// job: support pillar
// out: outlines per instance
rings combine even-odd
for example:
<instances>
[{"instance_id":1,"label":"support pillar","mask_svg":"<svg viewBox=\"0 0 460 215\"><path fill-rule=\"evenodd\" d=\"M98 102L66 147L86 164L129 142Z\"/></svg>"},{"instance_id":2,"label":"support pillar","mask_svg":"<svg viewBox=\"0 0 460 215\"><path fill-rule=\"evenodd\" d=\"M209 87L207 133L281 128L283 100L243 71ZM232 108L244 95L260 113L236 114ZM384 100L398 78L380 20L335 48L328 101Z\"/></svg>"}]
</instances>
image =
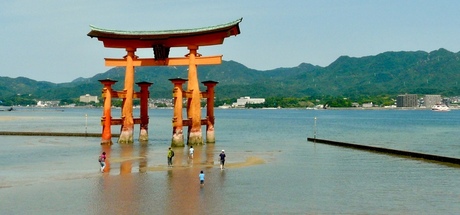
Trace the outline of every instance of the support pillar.
<instances>
[{"instance_id":1,"label":"support pillar","mask_svg":"<svg viewBox=\"0 0 460 215\"><path fill-rule=\"evenodd\" d=\"M174 147L184 147L183 126L183 118L182 114L183 110L183 90L182 85L188 80L186 79L177 78L175 79L168 79L174 84L173 95L174 105L174 109L172 123L173 128L171 146Z\"/></svg>"},{"instance_id":2,"label":"support pillar","mask_svg":"<svg viewBox=\"0 0 460 215\"><path fill-rule=\"evenodd\" d=\"M102 126L101 145L111 145L113 144L111 138L112 138L111 125L112 118L111 113L112 85L118 82L113 80L107 79L104 80L99 80L104 86L103 90L102 91L102 96L104 99L103 115L101 119Z\"/></svg>"},{"instance_id":3,"label":"support pillar","mask_svg":"<svg viewBox=\"0 0 460 215\"><path fill-rule=\"evenodd\" d=\"M148 88L154 83L147 82L137 82L139 83L135 83L140 87L140 118L141 122L140 124L139 141L148 141L148 127L149 121L148 108L149 90Z\"/></svg>"},{"instance_id":4,"label":"support pillar","mask_svg":"<svg viewBox=\"0 0 460 215\"><path fill-rule=\"evenodd\" d=\"M197 52L199 46L188 46L189 51L190 51L188 55L189 61L188 82L188 86L187 90L190 95L187 102L187 117L191 122L188 128L188 134L187 145L203 145L201 126L201 107L200 98L201 94L200 93L198 80L197 71L196 57L200 55Z\"/></svg>"},{"instance_id":5,"label":"support pillar","mask_svg":"<svg viewBox=\"0 0 460 215\"><path fill-rule=\"evenodd\" d=\"M207 113L206 136L206 143L215 143L214 122L215 122L214 111L214 94L215 96L214 88L217 84L219 82L211 81L204 81L203 84L207 87L207 91L206 95L207 99L207 106L206 104L207 109Z\"/></svg>"},{"instance_id":6,"label":"support pillar","mask_svg":"<svg viewBox=\"0 0 460 215\"><path fill-rule=\"evenodd\" d=\"M126 48L127 53L126 58L126 68L124 88L125 96L122 108L122 118L123 122L121 127L121 131L118 143L123 144L133 144L133 131L134 127L133 112L134 77L134 66L133 62L136 57L134 53L135 53L136 49L134 48Z\"/></svg>"}]
</instances>

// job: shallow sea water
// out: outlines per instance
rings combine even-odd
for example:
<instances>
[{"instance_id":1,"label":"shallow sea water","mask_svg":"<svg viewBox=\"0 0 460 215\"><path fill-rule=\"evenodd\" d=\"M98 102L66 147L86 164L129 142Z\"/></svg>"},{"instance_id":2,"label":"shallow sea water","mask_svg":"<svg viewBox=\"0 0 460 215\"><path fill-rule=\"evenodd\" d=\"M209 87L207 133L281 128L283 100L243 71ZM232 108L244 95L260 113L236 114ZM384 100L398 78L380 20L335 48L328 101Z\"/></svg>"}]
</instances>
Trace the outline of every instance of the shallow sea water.
<instances>
[{"instance_id":1,"label":"shallow sea water","mask_svg":"<svg viewBox=\"0 0 460 215\"><path fill-rule=\"evenodd\" d=\"M172 110L164 109L150 110L149 141L146 145L137 142L131 146L114 145L108 148L100 147L99 138L27 136L2 136L0 155L0 206L3 214L238 214L456 214L460 212L460 168L456 166L307 142L306 138L315 135L319 138L455 157L460 157L460 145L456 131L460 128L460 110L444 113L416 110L263 110L250 109L240 110L216 109L216 143L196 147L194 161L190 162L186 155L186 148L177 148L173 168L166 168L166 152L170 143ZM97 132L101 130L99 122L102 109L21 109L13 112L0 112L0 131L14 131ZM98 171L97 157L102 150L109 152L110 172L102 174ZM227 168L222 172L217 164L217 156L221 149L225 149L227 156ZM204 187L200 187L198 177L199 170L205 171L206 179ZM254 157L265 162L246 162ZM113 131L120 129L114 125Z\"/></svg>"}]
</instances>

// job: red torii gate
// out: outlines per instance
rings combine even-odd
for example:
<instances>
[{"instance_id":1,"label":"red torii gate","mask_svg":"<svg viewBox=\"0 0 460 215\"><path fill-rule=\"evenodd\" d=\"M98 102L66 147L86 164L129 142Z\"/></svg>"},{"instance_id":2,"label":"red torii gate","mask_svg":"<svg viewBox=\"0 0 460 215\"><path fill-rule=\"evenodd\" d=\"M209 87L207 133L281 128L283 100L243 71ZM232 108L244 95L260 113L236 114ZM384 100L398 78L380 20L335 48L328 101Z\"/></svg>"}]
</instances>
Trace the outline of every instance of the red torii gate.
<instances>
[{"instance_id":1,"label":"red torii gate","mask_svg":"<svg viewBox=\"0 0 460 215\"><path fill-rule=\"evenodd\" d=\"M231 36L240 34L239 23L242 21L242 18L226 24L194 29L171 30L165 31L125 31L104 29L91 26L91 30L87 35L92 38L94 37L103 42L104 47L109 48L122 48L126 50L127 54L123 59L115 59L105 58L105 66L126 66L123 96L122 119L121 133L118 142L121 143L133 143L133 136L134 120L132 115L134 90L134 66L179 66L188 65L188 79L187 91L183 91L181 85L179 88L177 83L185 83L187 80L176 82L171 79L174 85L174 92L175 103L173 121L173 129L172 146L184 146L183 133L182 126L188 126L188 136L187 141L188 145L199 145L203 144L201 128L202 123L207 125L207 142L214 142L214 118L212 106L207 112L208 116L205 120L201 120L200 100L202 96L208 98L208 109L210 101L213 104L214 94L213 88L218 82L207 82L204 84L208 87L208 91L204 93L200 92L199 88L197 72L197 65L206 65L221 64L222 60L222 55L204 57L197 53L199 46L206 46L223 44L224 39ZM111 118L110 111L106 111L111 102L105 102L103 120L105 120L102 124L106 126L103 131L101 144L111 144L111 138L110 125L114 124ZM169 58L169 52L171 47L185 47L190 51L185 57ZM138 48L152 48L154 53L154 58L139 58L134 54ZM187 120L182 120L182 103L178 104L184 97L187 98ZM105 90L113 81L104 82ZM147 135L145 129L141 134Z\"/></svg>"}]
</instances>

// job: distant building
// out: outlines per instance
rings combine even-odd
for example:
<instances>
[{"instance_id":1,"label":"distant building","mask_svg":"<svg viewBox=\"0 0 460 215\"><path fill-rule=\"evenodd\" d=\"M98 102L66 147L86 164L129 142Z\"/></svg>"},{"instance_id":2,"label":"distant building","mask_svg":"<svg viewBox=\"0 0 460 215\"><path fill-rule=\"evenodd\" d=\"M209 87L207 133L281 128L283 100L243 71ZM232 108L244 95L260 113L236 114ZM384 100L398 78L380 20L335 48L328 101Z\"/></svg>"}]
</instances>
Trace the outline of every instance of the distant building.
<instances>
[{"instance_id":1,"label":"distant building","mask_svg":"<svg viewBox=\"0 0 460 215\"><path fill-rule=\"evenodd\" d=\"M431 108L433 105L442 103L442 99L441 95L425 95L424 100L424 104L426 108Z\"/></svg>"},{"instance_id":2,"label":"distant building","mask_svg":"<svg viewBox=\"0 0 460 215\"><path fill-rule=\"evenodd\" d=\"M91 102L99 103L98 96L92 96L89 94L85 94L87 95L80 96L80 102L88 103Z\"/></svg>"},{"instance_id":3,"label":"distant building","mask_svg":"<svg viewBox=\"0 0 460 215\"><path fill-rule=\"evenodd\" d=\"M38 101L36 105L38 107L45 107L46 106L45 102L41 101Z\"/></svg>"},{"instance_id":4,"label":"distant building","mask_svg":"<svg viewBox=\"0 0 460 215\"><path fill-rule=\"evenodd\" d=\"M237 102L232 104L232 107L245 107L246 104L261 104L265 102L265 99L263 98L252 98L245 96L247 97L239 97L241 98L237 99Z\"/></svg>"},{"instance_id":5,"label":"distant building","mask_svg":"<svg viewBox=\"0 0 460 215\"><path fill-rule=\"evenodd\" d=\"M364 108L372 108L373 107L373 103L371 102L369 103L363 103L362 106Z\"/></svg>"},{"instance_id":6,"label":"distant building","mask_svg":"<svg viewBox=\"0 0 460 215\"><path fill-rule=\"evenodd\" d=\"M61 102L57 101L38 101L36 105L36 107L55 107L59 106L59 103Z\"/></svg>"},{"instance_id":7,"label":"distant building","mask_svg":"<svg viewBox=\"0 0 460 215\"><path fill-rule=\"evenodd\" d=\"M416 94L405 94L403 95L398 95L397 97L396 106L399 107L417 107L418 105L418 98Z\"/></svg>"}]
</instances>

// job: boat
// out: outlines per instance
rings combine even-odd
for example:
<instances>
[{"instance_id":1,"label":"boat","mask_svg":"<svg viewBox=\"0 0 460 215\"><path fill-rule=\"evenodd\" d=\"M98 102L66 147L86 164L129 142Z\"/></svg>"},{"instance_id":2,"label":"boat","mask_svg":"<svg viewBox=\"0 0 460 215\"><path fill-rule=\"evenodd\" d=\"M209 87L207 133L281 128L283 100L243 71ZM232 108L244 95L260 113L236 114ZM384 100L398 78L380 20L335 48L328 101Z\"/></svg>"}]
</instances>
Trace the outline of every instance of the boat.
<instances>
[{"instance_id":1,"label":"boat","mask_svg":"<svg viewBox=\"0 0 460 215\"><path fill-rule=\"evenodd\" d=\"M217 108L224 109L228 109L232 107L229 105L223 104L225 105L218 106Z\"/></svg>"},{"instance_id":2,"label":"boat","mask_svg":"<svg viewBox=\"0 0 460 215\"><path fill-rule=\"evenodd\" d=\"M435 104L437 105L433 105L431 109L434 111L450 111L450 108L444 104Z\"/></svg>"}]
</instances>

